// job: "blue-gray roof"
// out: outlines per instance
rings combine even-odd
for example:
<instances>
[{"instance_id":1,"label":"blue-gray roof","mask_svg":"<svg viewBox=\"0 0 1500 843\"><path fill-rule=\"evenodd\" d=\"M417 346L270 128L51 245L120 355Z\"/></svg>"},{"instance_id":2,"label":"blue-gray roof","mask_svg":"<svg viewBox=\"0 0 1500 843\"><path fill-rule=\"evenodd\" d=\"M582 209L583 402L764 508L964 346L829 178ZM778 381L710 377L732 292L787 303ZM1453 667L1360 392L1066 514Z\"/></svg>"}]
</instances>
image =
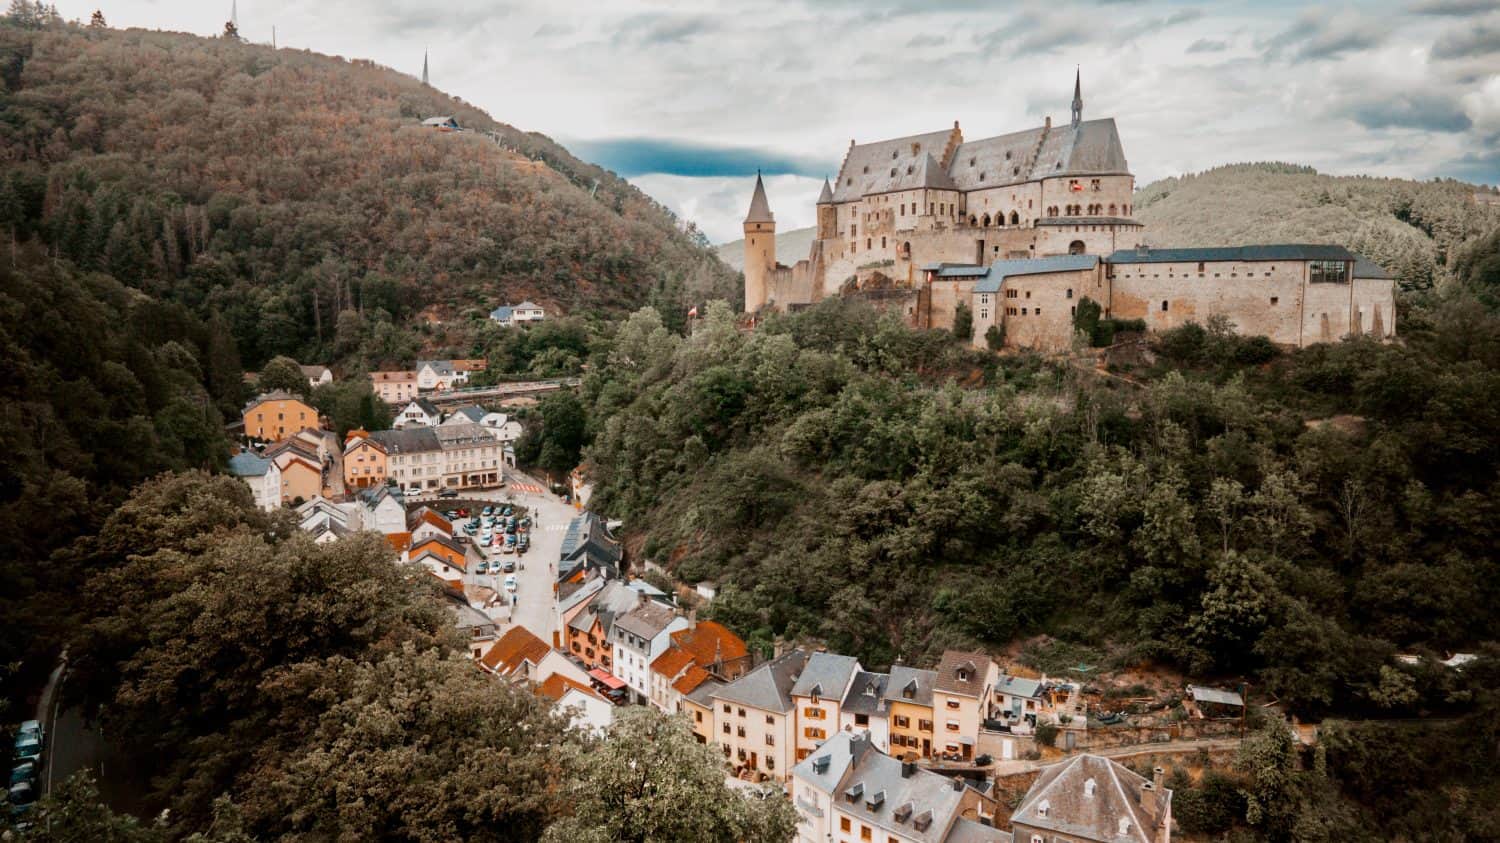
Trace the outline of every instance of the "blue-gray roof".
<instances>
[{"instance_id":1,"label":"blue-gray roof","mask_svg":"<svg viewBox=\"0 0 1500 843\"><path fill-rule=\"evenodd\" d=\"M1123 264L1178 262L1205 262L1228 261L1254 262L1280 260L1356 260L1357 256L1344 247L1330 244L1265 244L1245 246L1168 249L1140 248L1118 250L1104 259L1110 264Z\"/></svg>"},{"instance_id":2,"label":"blue-gray roof","mask_svg":"<svg viewBox=\"0 0 1500 843\"><path fill-rule=\"evenodd\" d=\"M1356 254L1356 260L1353 277L1359 279L1390 279L1395 278L1390 272L1366 257Z\"/></svg>"},{"instance_id":3,"label":"blue-gray roof","mask_svg":"<svg viewBox=\"0 0 1500 843\"><path fill-rule=\"evenodd\" d=\"M228 464L228 471L235 476L241 477L264 476L272 463L271 460L246 451L242 451L229 459Z\"/></svg>"},{"instance_id":4,"label":"blue-gray roof","mask_svg":"<svg viewBox=\"0 0 1500 843\"><path fill-rule=\"evenodd\" d=\"M815 693L819 696L841 701L851 678L858 672L860 667L857 659L851 656L822 652L817 652L812 654L791 692L792 696L810 696Z\"/></svg>"},{"instance_id":5,"label":"blue-gray roof","mask_svg":"<svg viewBox=\"0 0 1500 843\"><path fill-rule=\"evenodd\" d=\"M1006 277L1069 271L1091 270L1097 265L1099 258L1094 255L1058 255L1038 258L1003 260L997 261L990 266L986 277L975 285L973 292L988 293L998 293Z\"/></svg>"},{"instance_id":6,"label":"blue-gray roof","mask_svg":"<svg viewBox=\"0 0 1500 843\"><path fill-rule=\"evenodd\" d=\"M490 314L490 318L501 321L507 320L511 318L513 312L513 308L509 306L501 306L494 309Z\"/></svg>"}]
</instances>

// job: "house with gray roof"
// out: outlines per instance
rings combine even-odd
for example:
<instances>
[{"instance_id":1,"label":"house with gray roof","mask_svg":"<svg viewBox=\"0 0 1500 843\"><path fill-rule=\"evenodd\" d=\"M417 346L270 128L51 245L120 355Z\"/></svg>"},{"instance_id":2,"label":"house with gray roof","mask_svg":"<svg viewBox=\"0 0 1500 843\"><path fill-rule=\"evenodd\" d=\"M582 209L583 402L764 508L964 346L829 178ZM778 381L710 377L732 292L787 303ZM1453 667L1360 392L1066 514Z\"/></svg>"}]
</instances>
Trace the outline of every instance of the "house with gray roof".
<instances>
[{"instance_id":1,"label":"house with gray roof","mask_svg":"<svg viewBox=\"0 0 1500 843\"><path fill-rule=\"evenodd\" d=\"M1162 767L1155 768L1151 781L1118 763L1104 757L1082 754L1044 768L1013 813L1010 821L1015 841L1075 841L1079 843L1170 843L1172 791L1164 787Z\"/></svg>"},{"instance_id":2,"label":"house with gray roof","mask_svg":"<svg viewBox=\"0 0 1500 843\"><path fill-rule=\"evenodd\" d=\"M831 735L838 731L841 723L841 704L854 678L863 671L855 657L826 652L815 652L809 657L801 674L790 691L797 718L795 759L800 761Z\"/></svg>"},{"instance_id":3,"label":"house with gray roof","mask_svg":"<svg viewBox=\"0 0 1500 843\"><path fill-rule=\"evenodd\" d=\"M872 744L881 751L889 752L888 704L884 698L889 674L861 671L855 673L840 706L840 720L839 727L841 731L869 734Z\"/></svg>"},{"instance_id":4,"label":"house with gray roof","mask_svg":"<svg viewBox=\"0 0 1500 843\"><path fill-rule=\"evenodd\" d=\"M578 578L585 578L596 573L608 579L619 578L622 569L623 549L610 533L604 521L591 511L583 511L570 522L560 547L557 574L559 582L565 582Z\"/></svg>"},{"instance_id":5,"label":"house with gray roof","mask_svg":"<svg viewBox=\"0 0 1500 843\"><path fill-rule=\"evenodd\" d=\"M797 719L791 693L810 656L806 650L794 649L755 668L712 694L715 741L723 748L731 766L738 774L782 780L788 776L793 762Z\"/></svg>"},{"instance_id":6,"label":"house with gray roof","mask_svg":"<svg viewBox=\"0 0 1500 843\"><path fill-rule=\"evenodd\" d=\"M688 627L688 620L678 614L675 608L632 589L636 597L636 606L616 616L609 630L609 641L612 647L613 675L624 681L637 701L650 699L650 665L670 645L670 633Z\"/></svg>"},{"instance_id":7,"label":"house with gray roof","mask_svg":"<svg viewBox=\"0 0 1500 843\"><path fill-rule=\"evenodd\" d=\"M274 511L282 505L282 482L280 469L274 460L256 453L248 449L243 449L228 459L228 472L246 483L250 489L256 506L265 511Z\"/></svg>"},{"instance_id":8,"label":"house with gray roof","mask_svg":"<svg viewBox=\"0 0 1500 843\"><path fill-rule=\"evenodd\" d=\"M438 425L442 419L442 412L433 402L424 397L415 399L406 405L396 416L392 424L395 429L403 429L416 426L425 427L433 427Z\"/></svg>"},{"instance_id":9,"label":"house with gray roof","mask_svg":"<svg viewBox=\"0 0 1500 843\"><path fill-rule=\"evenodd\" d=\"M477 404L472 404L459 407L450 412L442 422L441 426L447 426L470 423L480 425L489 412Z\"/></svg>"},{"instance_id":10,"label":"house with gray roof","mask_svg":"<svg viewBox=\"0 0 1500 843\"><path fill-rule=\"evenodd\" d=\"M820 843L832 839L894 841L901 843L1010 843L1011 835L994 827L995 802L986 792L967 785L962 778L951 779L883 753L871 744L868 736L841 732L795 766L791 779L792 800L799 816L796 840L800 843Z\"/></svg>"}]
</instances>

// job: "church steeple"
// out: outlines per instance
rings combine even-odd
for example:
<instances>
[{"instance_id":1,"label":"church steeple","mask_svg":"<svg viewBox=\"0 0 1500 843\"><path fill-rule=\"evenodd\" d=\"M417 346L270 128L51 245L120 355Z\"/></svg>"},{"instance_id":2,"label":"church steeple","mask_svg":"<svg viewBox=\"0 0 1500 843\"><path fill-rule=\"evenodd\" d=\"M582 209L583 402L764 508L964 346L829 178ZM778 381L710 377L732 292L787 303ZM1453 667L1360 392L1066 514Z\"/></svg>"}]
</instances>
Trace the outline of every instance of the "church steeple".
<instances>
[{"instance_id":1,"label":"church steeple","mask_svg":"<svg viewBox=\"0 0 1500 843\"><path fill-rule=\"evenodd\" d=\"M1083 105L1081 94L1081 70L1075 70L1075 89L1072 104L1072 127L1076 129L1080 125Z\"/></svg>"},{"instance_id":2,"label":"church steeple","mask_svg":"<svg viewBox=\"0 0 1500 843\"><path fill-rule=\"evenodd\" d=\"M424 85L429 85L428 54L424 48L424 55L421 80Z\"/></svg>"}]
</instances>

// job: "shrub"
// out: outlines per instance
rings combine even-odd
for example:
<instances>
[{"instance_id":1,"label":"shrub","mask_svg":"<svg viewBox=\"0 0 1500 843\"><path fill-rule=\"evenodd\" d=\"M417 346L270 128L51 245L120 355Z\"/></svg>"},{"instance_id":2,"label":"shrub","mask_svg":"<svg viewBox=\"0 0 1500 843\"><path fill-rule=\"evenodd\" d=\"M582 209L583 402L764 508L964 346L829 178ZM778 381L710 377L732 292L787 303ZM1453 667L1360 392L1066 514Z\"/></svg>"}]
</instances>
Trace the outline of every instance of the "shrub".
<instances>
[{"instance_id":1,"label":"shrub","mask_svg":"<svg viewBox=\"0 0 1500 843\"><path fill-rule=\"evenodd\" d=\"M990 326L985 333L985 339L987 347L994 352L1004 347L1005 339L1005 335L1003 327L998 324Z\"/></svg>"},{"instance_id":2,"label":"shrub","mask_svg":"<svg viewBox=\"0 0 1500 843\"><path fill-rule=\"evenodd\" d=\"M1035 730L1035 738L1038 743L1050 747L1054 747L1059 730L1058 726L1048 723L1038 724Z\"/></svg>"}]
</instances>

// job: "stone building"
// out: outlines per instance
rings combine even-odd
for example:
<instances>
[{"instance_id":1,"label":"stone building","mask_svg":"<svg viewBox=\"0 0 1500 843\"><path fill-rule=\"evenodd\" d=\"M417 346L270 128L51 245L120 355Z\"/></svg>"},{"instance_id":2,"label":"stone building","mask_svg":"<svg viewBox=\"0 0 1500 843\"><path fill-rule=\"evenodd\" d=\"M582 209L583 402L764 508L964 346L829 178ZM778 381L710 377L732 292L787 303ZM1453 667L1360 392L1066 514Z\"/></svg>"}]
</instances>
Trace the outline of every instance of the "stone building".
<instances>
[{"instance_id":1,"label":"stone building","mask_svg":"<svg viewBox=\"0 0 1500 843\"><path fill-rule=\"evenodd\" d=\"M1221 314L1242 334L1265 335L1278 344L1298 347L1359 334L1387 338L1395 335L1394 283L1388 272L1339 246L1295 244L1195 249L1150 249L1145 227L1132 216L1134 183L1114 119L1082 120L1081 84L1076 77L1071 121L980 140L965 140L957 122L949 130L849 146L835 183L825 183L817 205L816 235L807 257L789 266L777 261L774 214L759 175L745 222L745 311L794 310L832 296L858 297L899 313L915 328L952 328L961 304L974 315L973 343L982 348L993 326L1007 345L1056 352L1072 346L1077 302L1087 297L1100 306L1103 317L1144 320L1149 330L1163 330Z\"/></svg>"}]
</instances>

